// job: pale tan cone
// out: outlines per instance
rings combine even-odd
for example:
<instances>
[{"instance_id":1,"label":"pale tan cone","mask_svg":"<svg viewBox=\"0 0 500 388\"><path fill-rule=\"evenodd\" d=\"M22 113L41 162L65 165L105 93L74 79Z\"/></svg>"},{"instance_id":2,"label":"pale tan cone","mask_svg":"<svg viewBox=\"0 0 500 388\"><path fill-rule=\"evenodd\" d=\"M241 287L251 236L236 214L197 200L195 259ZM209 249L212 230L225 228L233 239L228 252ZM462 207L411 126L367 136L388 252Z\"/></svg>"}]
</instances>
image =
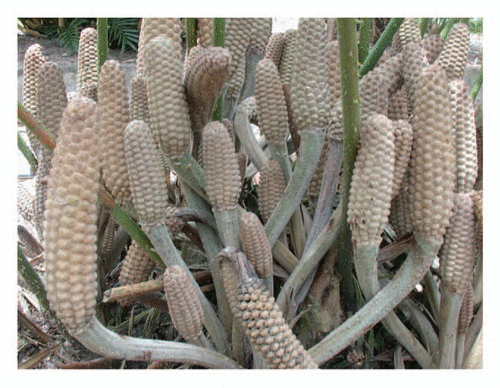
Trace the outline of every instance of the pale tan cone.
<instances>
[{"instance_id":1,"label":"pale tan cone","mask_svg":"<svg viewBox=\"0 0 500 388\"><path fill-rule=\"evenodd\" d=\"M57 145L54 154L49 182L46 206L45 243L45 278L47 285L47 295L52 309L70 332L75 332L83 328L93 318L97 292L97 278L96 231L100 163L99 158L100 150L98 142L96 106L92 100L76 96L68 105L64 113Z\"/></svg>"}]
</instances>

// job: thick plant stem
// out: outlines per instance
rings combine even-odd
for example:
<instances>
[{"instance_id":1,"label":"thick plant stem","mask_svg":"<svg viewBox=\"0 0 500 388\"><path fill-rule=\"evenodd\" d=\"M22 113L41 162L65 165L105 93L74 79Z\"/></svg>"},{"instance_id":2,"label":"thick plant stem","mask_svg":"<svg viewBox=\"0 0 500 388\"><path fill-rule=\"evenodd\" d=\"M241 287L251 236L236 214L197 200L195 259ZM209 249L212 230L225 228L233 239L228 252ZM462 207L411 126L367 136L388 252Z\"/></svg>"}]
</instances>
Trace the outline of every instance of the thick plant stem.
<instances>
[{"instance_id":1,"label":"thick plant stem","mask_svg":"<svg viewBox=\"0 0 500 388\"><path fill-rule=\"evenodd\" d=\"M143 361L152 361L161 360L165 361L187 363L195 365L199 365L210 368L240 368L235 362L226 356L206 348L188 344L169 341L164 341L129 337L117 334L109 330L100 323L95 316L84 328L77 332L71 334L76 338L86 347L90 350L96 353L110 358Z\"/></svg>"},{"instance_id":2,"label":"thick plant stem","mask_svg":"<svg viewBox=\"0 0 500 388\"><path fill-rule=\"evenodd\" d=\"M471 91L471 95L474 102L481 89L483 81L483 67L482 65L478 74L472 89Z\"/></svg>"},{"instance_id":3,"label":"thick plant stem","mask_svg":"<svg viewBox=\"0 0 500 388\"><path fill-rule=\"evenodd\" d=\"M392 280L372 298L355 314L332 332L320 342L309 350L310 354L317 363L321 364L327 361L351 344L391 312L413 289L421 280L429 268L437 253L439 247L435 242L417 238L416 243L410 250L407 258Z\"/></svg>"},{"instance_id":4,"label":"thick plant stem","mask_svg":"<svg viewBox=\"0 0 500 388\"><path fill-rule=\"evenodd\" d=\"M107 59L108 55L108 18L97 18L97 45L98 65L99 70Z\"/></svg>"},{"instance_id":5,"label":"thick plant stem","mask_svg":"<svg viewBox=\"0 0 500 388\"><path fill-rule=\"evenodd\" d=\"M307 238L305 249L307 249L315 240L324 228L330 219L334 202L340 171L342 164L343 148L343 144L340 142L332 139L328 139L328 146L319 196L313 220Z\"/></svg>"},{"instance_id":6,"label":"thick plant stem","mask_svg":"<svg viewBox=\"0 0 500 388\"><path fill-rule=\"evenodd\" d=\"M217 350L224 354L229 354L229 345L226 337L226 333L224 327L216 314L214 310L195 280L174 244L171 238L167 227L163 224L158 224L154 225L142 225L153 244L156 250L164 262L166 266L175 265L179 265L188 273L196 287L197 293L203 308L204 320L205 325L212 339L215 343Z\"/></svg>"},{"instance_id":7,"label":"thick plant stem","mask_svg":"<svg viewBox=\"0 0 500 388\"><path fill-rule=\"evenodd\" d=\"M343 196L341 234L340 240L338 269L341 275L341 295L348 313L354 312L357 308L356 296L352 271L352 254L351 232L347 222L347 214L349 193L359 139L359 131L361 118L360 113L360 103L358 79L358 68L356 28L356 20L351 18L337 18L339 41L340 64L344 138L343 177Z\"/></svg>"},{"instance_id":8,"label":"thick plant stem","mask_svg":"<svg viewBox=\"0 0 500 388\"><path fill-rule=\"evenodd\" d=\"M325 254L339 235L339 230L341 209L337 208L327 225L305 252L293 271L285 283L278 296L276 302L286 318L288 312L292 312L296 294L299 292L300 288L308 278L310 274L314 271ZM292 301L292 306L288 305Z\"/></svg>"},{"instance_id":9,"label":"thick plant stem","mask_svg":"<svg viewBox=\"0 0 500 388\"><path fill-rule=\"evenodd\" d=\"M268 158L262 150L251 129L247 111L243 109L237 109L234 118L234 130L240 142L251 161L260 172L268 160Z\"/></svg>"},{"instance_id":10,"label":"thick plant stem","mask_svg":"<svg viewBox=\"0 0 500 388\"><path fill-rule=\"evenodd\" d=\"M241 244L239 232L239 221L238 208L233 209L213 209L213 211L216 221L219 234L225 247L232 246L241 249Z\"/></svg>"},{"instance_id":11,"label":"thick plant stem","mask_svg":"<svg viewBox=\"0 0 500 388\"><path fill-rule=\"evenodd\" d=\"M217 257L221 250L224 248L214 229L202 223L197 223L197 227L207 256L215 288L218 308L221 319L227 333L231 333L232 327L232 316L226 292L224 286L222 276L220 272L220 268L217 261ZM191 206L208 212L211 209L209 205L189 187L183 184L183 191L186 196L188 202Z\"/></svg>"},{"instance_id":12,"label":"thick plant stem","mask_svg":"<svg viewBox=\"0 0 500 388\"><path fill-rule=\"evenodd\" d=\"M475 342L474 343L471 350L463 364L463 369L481 369L483 366L483 329L481 328Z\"/></svg>"},{"instance_id":13,"label":"thick plant stem","mask_svg":"<svg viewBox=\"0 0 500 388\"><path fill-rule=\"evenodd\" d=\"M205 191L205 181L204 172L198 163L188 151L182 155L168 160L171 167L176 173L182 181L186 183L190 187L202 198L207 201L209 201L208 197Z\"/></svg>"},{"instance_id":14,"label":"thick plant stem","mask_svg":"<svg viewBox=\"0 0 500 388\"><path fill-rule=\"evenodd\" d=\"M360 63L363 63L368 55L371 37L372 34L371 27L372 22L371 18L362 18L359 32L360 32L359 38L358 49L358 59Z\"/></svg>"},{"instance_id":15,"label":"thick plant stem","mask_svg":"<svg viewBox=\"0 0 500 388\"><path fill-rule=\"evenodd\" d=\"M292 239L297 257L301 257L302 253L303 253L306 241L306 235L302 219L302 216L300 206L298 206L292 216L290 223ZM269 143L268 147L271 153L271 158L277 161L280 165L283 172L286 185L289 182L292 175L292 170L290 161L288 155L288 151L286 141L279 143Z\"/></svg>"},{"instance_id":16,"label":"thick plant stem","mask_svg":"<svg viewBox=\"0 0 500 388\"><path fill-rule=\"evenodd\" d=\"M390 43L396 32L405 19L403 18L393 18L389 23L373 48L366 59L363 63L359 71L360 78L362 77L372 70L382 55L386 48Z\"/></svg>"},{"instance_id":17,"label":"thick plant stem","mask_svg":"<svg viewBox=\"0 0 500 388\"><path fill-rule=\"evenodd\" d=\"M443 287L441 297L439 323L439 369L451 369L455 368L455 362L456 340L458 319L464 295L452 292L445 287Z\"/></svg>"},{"instance_id":18,"label":"thick plant stem","mask_svg":"<svg viewBox=\"0 0 500 388\"><path fill-rule=\"evenodd\" d=\"M378 244L355 244L354 249L354 259L357 278L361 289L366 299L368 300L375 296L380 289L377 266ZM432 366L433 361L430 355L426 350L400 320L392 310L382 321L383 324L388 330L398 341L403 346L411 353L423 368L428 368Z\"/></svg>"},{"instance_id":19,"label":"thick plant stem","mask_svg":"<svg viewBox=\"0 0 500 388\"><path fill-rule=\"evenodd\" d=\"M301 133L301 144L300 155L289 183L286 188L283 196L272 213L265 226L265 231L271 246L273 246L301 201L304 194L311 180L319 158L324 137L324 133L317 130L303 130Z\"/></svg>"},{"instance_id":20,"label":"thick plant stem","mask_svg":"<svg viewBox=\"0 0 500 388\"><path fill-rule=\"evenodd\" d=\"M433 355L433 360L436 360L439 347L439 339L436 333L434 328L421 309L413 300L409 299L405 299L398 308L406 312L409 316L409 320L414 329L416 330L423 339L430 354Z\"/></svg>"},{"instance_id":21,"label":"thick plant stem","mask_svg":"<svg viewBox=\"0 0 500 388\"><path fill-rule=\"evenodd\" d=\"M186 40L188 51L197 44L197 22L196 18L186 18L185 24L186 26Z\"/></svg>"},{"instance_id":22,"label":"thick plant stem","mask_svg":"<svg viewBox=\"0 0 500 388\"><path fill-rule=\"evenodd\" d=\"M225 18L213 18L213 22L212 45L215 47L225 47ZM212 121L220 121L222 118L222 112L224 97L225 92L223 91L219 97L217 101L215 109L212 115Z\"/></svg>"}]
</instances>

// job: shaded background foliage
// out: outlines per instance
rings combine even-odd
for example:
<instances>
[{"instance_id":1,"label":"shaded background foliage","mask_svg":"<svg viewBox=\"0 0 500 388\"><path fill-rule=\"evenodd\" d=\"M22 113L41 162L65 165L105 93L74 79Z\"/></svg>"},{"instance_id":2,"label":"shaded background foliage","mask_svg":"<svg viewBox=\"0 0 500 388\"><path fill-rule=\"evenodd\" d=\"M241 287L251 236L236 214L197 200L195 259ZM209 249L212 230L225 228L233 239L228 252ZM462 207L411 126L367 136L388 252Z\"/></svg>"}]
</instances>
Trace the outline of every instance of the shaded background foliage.
<instances>
[{"instance_id":1,"label":"shaded background foliage","mask_svg":"<svg viewBox=\"0 0 500 388\"><path fill-rule=\"evenodd\" d=\"M18 28L25 33L39 37L44 37L52 39L56 39L68 50L68 54L72 54L78 50L79 35L82 29L89 27L96 27L97 18L18 18ZM108 34L109 48L125 51L137 51L140 23L140 18L108 18Z\"/></svg>"}]
</instances>

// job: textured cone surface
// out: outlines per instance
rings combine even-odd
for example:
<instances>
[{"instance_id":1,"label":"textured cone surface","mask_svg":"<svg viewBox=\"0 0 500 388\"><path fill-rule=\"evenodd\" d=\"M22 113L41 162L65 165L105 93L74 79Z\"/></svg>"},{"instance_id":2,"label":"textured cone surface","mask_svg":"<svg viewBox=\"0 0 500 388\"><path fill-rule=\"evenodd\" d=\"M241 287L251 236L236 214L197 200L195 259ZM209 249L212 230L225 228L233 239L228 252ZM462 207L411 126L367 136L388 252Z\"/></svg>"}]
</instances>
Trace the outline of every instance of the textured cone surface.
<instances>
[{"instance_id":1,"label":"textured cone surface","mask_svg":"<svg viewBox=\"0 0 500 388\"><path fill-rule=\"evenodd\" d=\"M139 283L147 280L151 274L152 271L155 267L156 263L138 244L134 239L131 244L124 259L119 278L120 284L122 286Z\"/></svg>"},{"instance_id":2,"label":"textured cone surface","mask_svg":"<svg viewBox=\"0 0 500 388\"><path fill-rule=\"evenodd\" d=\"M172 40L163 35L149 42L144 51L144 61L150 111L153 132L160 142L161 146L167 157L173 157L182 155L189 149L191 132L189 113L182 80L182 65L178 57L176 46Z\"/></svg>"},{"instance_id":3,"label":"textured cone surface","mask_svg":"<svg viewBox=\"0 0 500 388\"><path fill-rule=\"evenodd\" d=\"M411 152L413 137L412 129L410 123L405 120L399 120L393 122L395 141L395 157L394 174L392 190L392 198L399 192L402 183L407 171Z\"/></svg>"},{"instance_id":4,"label":"textured cone surface","mask_svg":"<svg viewBox=\"0 0 500 388\"><path fill-rule=\"evenodd\" d=\"M419 23L417 18L405 18L398 31L399 40L401 45L404 51L405 46L412 42L419 43L421 42L420 28Z\"/></svg>"},{"instance_id":5,"label":"textured cone surface","mask_svg":"<svg viewBox=\"0 0 500 388\"><path fill-rule=\"evenodd\" d=\"M351 229L353 243L362 244L380 243L381 234L388 220L390 208L394 169L395 153L395 144L391 121L382 115L373 115L365 123L360 135L360 146L356 159L349 196L347 219Z\"/></svg>"},{"instance_id":6,"label":"textured cone surface","mask_svg":"<svg viewBox=\"0 0 500 388\"><path fill-rule=\"evenodd\" d=\"M270 59L275 65L275 66L279 68L281 60L282 54L283 49L285 44L285 34L281 32L276 32L271 35L267 44L265 55L265 58Z\"/></svg>"},{"instance_id":7,"label":"textured cone surface","mask_svg":"<svg viewBox=\"0 0 500 388\"><path fill-rule=\"evenodd\" d=\"M278 68L279 68L280 77L283 85L289 85L291 80L292 74L293 64L295 56L295 49L296 29L290 29L284 32L284 44L282 50L280 63Z\"/></svg>"},{"instance_id":8,"label":"textured cone surface","mask_svg":"<svg viewBox=\"0 0 500 388\"><path fill-rule=\"evenodd\" d=\"M430 65L417 82L412 122L413 134L413 146L409 166L409 201L412 224L415 232L437 243L441 243L450 218L453 205L453 193L455 181L455 162L454 139L452 124L451 94L444 70L434 65Z\"/></svg>"},{"instance_id":9,"label":"textured cone surface","mask_svg":"<svg viewBox=\"0 0 500 388\"><path fill-rule=\"evenodd\" d=\"M249 18L226 18L225 43L225 48L228 49L231 55L232 63L229 71L229 75L231 80L235 77L236 68L242 63L244 63L245 54L250 40L250 35L253 23L253 19Z\"/></svg>"},{"instance_id":10,"label":"textured cone surface","mask_svg":"<svg viewBox=\"0 0 500 388\"><path fill-rule=\"evenodd\" d=\"M390 51L390 55L393 56L397 55L397 54L401 53L402 49L401 39L400 38L399 33L399 29L398 32L395 34L391 43Z\"/></svg>"},{"instance_id":11,"label":"textured cone surface","mask_svg":"<svg viewBox=\"0 0 500 388\"><path fill-rule=\"evenodd\" d=\"M258 193L259 193L259 208L263 221L266 222L269 218L282 197L286 187L285 180L281 167L277 161L270 159L261 171L260 181Z\"/></svg>"},{"instance_id":12,"label":"textured cone surface","mask_svg":"<svg viewBox=\"0 0 500 388\"><path fill-rule=\"evenodd\" d=\"M478 243L482 245L483 235L483 191L482 190L478 191L472 191L471 196L473 200L474 206L474 211L476 226L476 231Z\"/></svg>"},{"instance_id":13,"label":"textured cone surface","mask_svg":"<svg viewBox=\"0 0 500 388\"><path fill-rule=\"evenodd\" d=\"M167 38L171 39L174 47L174 52L180 60L181 52L181 27L180 20L176 18L142 18L142 25L139 38L137 59L136 64L138 75L143 75L144 71L145 61L144 57L145 53L145 48L151 40L161 35L165 35Z\"/></svg>"},{"instance_id":14,"label":"textured cone surface","mask_svg":"<svg viewBox=\"0 0 500 388\"><path fill-rule=\"evenodd\" d=\"M320 156L314 173L308 188L307 191L308 195L314 197L318 197L320 192L324 168L324 164L326 160L326 154L328 147L328 139L325 138L322 148Z\"/></svg>"},{"instance_id":15,"label":"textured cone surface","mask_svg":"<svg viewBox=\"0 0 500 388\"><path fill-rule=\"evenodd\" d=\"M478 165L475 123L473 101L470 95L470 91L465 81L461 80L455 80L450 83L453 108L453 118L455 137L455 141L456 163L457 167L456 176L456 191L466 193L472 190L478 174Z\"/></svg>"},{"instance_id":16,"label":"textured cone surface","mask_svg":"<svg viewBox=\"0 0 500 388\"><path fill-rule=\"evenodd\" d=\"M34 208L35 218L35 226L39 237L41 242L43 243L43 237L45 214L47 194L47 186L45 182L49 174L51 167L51 160L46 160L42 157L38 165L36 179Z\"/></svg>"},{"instance_id":17,"label":"textured cone surface","mask_svg":"<svg viewBox=\"0 0 500 388\"><path fill-rule=\"evenodd\" d=\"M267 141L273 143L282 143L285 139L286 132L288 128L288 118L282 86L278 71L272 60L268 59L263 59L257 64L255 79L255 94L259 126L261 131L265 136Z\"/></svg>"},{"instance_id":18,"label":"textured cone surface","mask_svg":"<svg viewBox=\"0 0 500 388\"><path fill-rule=\"evenodd\" d=\"M385 78L380 74L376 72L370 72L359 82L359 94L361 101L360 108L361 120L366 120L372 115L376 114L387 115L388 105L388 95L387 88L385 84Z\"/></svg>"},{"instance_id":19,"label":"textured cone surface","mask_svg":"<svg viewBox=\"0 0 500 388\"><path fill-rule=\"evenodd\" d=\"M440 36L436 34L432 34L425 37L422 42L424 50L426 51L426 56L429 64L432 64L436 59L442 50L444 45L444 40Z\"/></svg>"},{"instance_id":20,"label":"textured cone surface","mask_svg":"<svg viewBox=\"0 0 500 388\"><path fill-rule=\"evenodd\" d=\"M99 249L98 251L100 255L107 258L112 254L114 247L114 240L118 224L114 218L110 216L105 228L104 232L100 241ZM103 227L98 221L98 228Z\"/></svg>"},{"instance_id":21,"label":"textured cone surface","mask_svg":"<svg viewBox=\"0 0 500 388\"><path fill-rule=\"evenodd\" d=\"M164 274L164 284L165 294L169 309L169 313L176 329L186 340L194 339L201 335L202 330L203 314L201 303L199 299L194 285L189 275L184 269L175 265L167 267Z\"/></svg>"},{"instance_id":22,"label":"textured cone surface","mask_svg":"<svg viewBox=\"0 0 500 388\"><path fill-rule=\"evenodd\" d=\"M336 101L340 99L341 95L341 88L340 65L340 60L339 45L338 41L330 41L327 45L328 67L328 79L330 98L330 108L334 108L333 107Z\"/></svg>"},{"instance_id":23,"label":"textured cone surface","mask_svg":"<svg viewBox=\"0 0 500 388\"><path fill-rule=\"evenodd\" d=\"M258 217L253 212L247 212L241 216L240 223L240 232L243 252L254 268L258 276L262 278L271 275L273 270L272 265L272 257L271 248L263 226Z\"/></svg>"},{"instance_id":24,"label":"textured cone surface","mask_svg":"<svg viewBox=\"0 0 500 388\"><path fill-rule=\"evenodd\" d=\"M444 46L435 63L444 69L445 69L447 76L449 80L458 79L462 79L467 60L467 56L470 38L469 29L467 25L463 23L456 23L449 32L447 40L444 42Z\"/></svg>"},{"instance_id":25,"label":"textured cone surface","mask_svg":"<svg viewBox=\"0 0 500 388\"><path fill-rule=\"evenodd\" d=\"M86 97L91 99L97 102L98 98L98 82L91 81L87 81L82 83L81 89L79 93L82 97Z\"/></svg>"},{"instance_id":26,"label":"textured cone surface","mask_svg":"<svg viewBox=\"0 0 500 388\"><path fill-rule=\"evenodd\" d=\"M407 90L409 103L409 112L412 111L414 102L416 85L419 78L427 64L425 52L421 45L413 42L405 46L403 50L403 77L406 90Z\"/></svg>"},{"instance_id":27,"label":"textured cone surface","mask_svg":"<svg viewBox=\"0 0 500 388\"><path fill-rule=\"evenodd\" d=\"M168 228L172 236L175 237L181 232L182 228L185 223L175 215L178 209L177 207L169 205L166 210L166 225Z\"/></svg>"},{"instance_id":28,"label":"textured cone surface","mask_svg":"<svg viewBox=\"0 0 500 388\"><path fill-rule=\"evenodd\" d=\"M197 18L197 30L198 44L202 47L206 48L212 46L213 23L211 18Z\"/></svg>"},{"instance_id":29,"label":"textured cone surface","mask_svg":"<svg viewBox=\"0 0 500 388\"><path fill-rule=\"evenodd\" d=\"M37 117L41 124L53 135L57 138L64 109L67 107L67 100L66 89L62 72L58 65L52 62L47 62L41 65L38 74L37 99ZM52 152L47 147L42 147L42 155L51 157ZM48 152L43 151L45 148Z\"/></svg>"},{"instance_id":30,"label":"textured cone surface","mask_svg":"<svg viewBox=\"0 0 500 388\"><path fill-rule=\"evenodd\" d=\"M393 199L391 203L391 208L389 217L389 221L395 232L398 237L410 232L413 230L411 223L411 219L409 211L408 186L408 180L406 175L398 193Z\"/></svg>"},{"instance_id":31,"label":"textured cone surface","mask_svg":"<svg viewBox=\"0 0 500 388\"><path fill-rule=\"evenodd\" d=\"M257 117L257 111L256 98L253 96L251 96L242 101L238 106L238 110L244 110L247 114L250 121L255 120Z\"/></svg>"},{"instance_id":32,"label":"textured cone surface","mask_svg":"<svg viewBox=\"0 0 500 388\"><path fill-rule=\"evenodd\" d=\"M205 51L203 47L199 45L198 45L191 47L188 54L187 55L184 60L183 67L183 82L187 81L186 80L186 74L192 60L194 58L200 54Z\"/></svg>"},{"instance_id":33,"label":"textured cone surface","mask_svg":"<svg viewBox=\"0 0 500 388\"><path fill-rule=\"evenodd\" d=\"M275 303L274 299L260 282L250 280L238 285L237 302L237 309L234 316L240 320L248 338L255 348L263 357L267 365L272 369L312 369L319 368L295 336L285 321L279 308Z\"/></svg>"},{"instance_id":34,"label":"textured cone surface","mask_svg":"<svg viewBox=\"0 0 500 388\"><path fill-rule=\"evenodd\" d=\"M28 47L24 57L23 68L22 93L22 101L24 106L35 118L37 114L37 82L38 72L43 63L45 63L45 59L43 55L42 48L39 44L35 44ZM31 147L37 154L40 147L40 144L33 132L28 130L27 133Z\"/></svg>"},{"instance_id":35,"label":"textured cone surface","mask_svg":"<svg viewBox=\"0 0 500 388\"><path fill-rule=\"evenodd\" d=\"M388 102L388 118L394 120L409 120L408 101L406 93L406 88L404 86L391 96L389 97Z\"/></svg>"},{"instance_id":36,"label":"textured cone surface","mask_svg":"<svg viewBox=\"0 0 500 388\"><path fill-rule=\"evenodd\" d=\"M86 28L81 31L79 42L78 56L77 79L77 89L79 93L83 95L83 88L87 82L96 84L98 82L99 74L97 59L97 30L93 28Z\"/></svg>"},{"instance_id":37,"label":"textured cone surface","mask_svg":"<svg viewBox=\"0 0 500 388\"><path fill-rule=\"evenodd\" d=\"M442 286L452 292L460 294L464 294L468 286L471 282L475 259L476 242L473 203L469 194L457 193L455 197L453 212L444 240L440 257L440 270L442 277Z\"/></svg>"},{"instance_id":38,"label":"textured cone surface","mask_svg":"<svg viewBox=\"0 0 500 388\"><path fill-rule=\"evenodd\" d=\"M223 280L225 293L226 293L231 310L232 311L236 311L237 307L237 302L236 298L237 292L237 288L239 283L239 279L238 274L232 262L228 260L223 260L219 262L221 272L221 276Z\"/></svg>"},{"instance_id":39,"label":"textured cone surface","mask_svg":"<svg viewBox=\"0 0 500 388\"><path fill-rule=\"evenodd\" d=\"M52 134L57 138L63 113L67 105L67 101L66 90L62 73L58 66L52 62L46 62L41 65L38 73L37 86L37 117L40 123ZM53 151L45 147L40 147L38 164L39 163L36 179L36 194L35 211L36 217L35 222L40 236L43 243L43 227L45 216L45 204L47 193L47 185L41 182L49 175Z\"/></svg>"},{"instance_id":40,"label":"textured cone surface","mask_svg":"<svg viewBox=\"0 0 500 388\"><path fill-rule=\"evenodd\" d=\"M359 82L360 107L361 119L362 123L370 117L375 114L387 115L389 102L388 96L387 83L384 73L377 71L371 71ZM342 101L338 100L330 110L329 121L329 125L327 129L328 136L334 140L339 141L343 141L343 124Z\"/></svg>"},{"instance_id":41,"label":"textured cone surface","mask_svg":"<svg viewBox=\"0 0 500 388\"><path fill-rule=\"evenodd\" d=\"M134 120L127 125L125 133L125 152L133 203L141 224L156 224L165 222L167 202L167 187L161 164L160 158L156 148L152 134L147 125L141 121Z\"/></svg>"},{"instance_id":42,"label":"textured cone surface","mask_svg":"<svg viewBox=\"0 0 500 388\"><path fill-rule=\"evenodd\" d=\"M474 303L473 298L473 290L472 283L469 283L466 290L460 311L459 316L457 329L457 333L466 333L467 331L473 316Z\"/></svg>"},{"instance_id":43,"label":"textured cone surface","mask_svg":"<svg viewBox=\"0 0 500 388\"><path fill-rule=\"evenodd\" d=\"M389 97L395 93L396 91L400 89L403 82L403 52L391 57L379 66L378 66L371 72L380 74L384 77L387 90Z\"/></svg>"},{"instance_id":44,"label":"textured cone surface","mask_svg":"<svg viewBox=\"0 0 500 388\"><path fill-rule=\"evenodd\" d=\"M23 217L28 222L32 221L34 217L34 211L33 207L34 197L18 180L17 191L17 209L18 215Z\"/></svg>"},{"instance_id":45,"label":"textured cone surface","mask_svg":"<svg viewBox=\"0 0 500 388\"><path fill-rule=\"evenodd\" d=\"M229 68L231 63L231 57L228 50L220 47L212 47L203 50L192 58L186 71L185 82L186 97L189 109L192 130L196 132L200 132L210 119L214 110L217 100L228 77Z\"/></svg>"},{"instance_id":46,"label":"textured cone surface","mask_svg":"<svg viewBox=\"0 0 500 388\"><path fill-rule=\"evenodd\" d=\"M93 316L97 293L96 235L97 209L98 205L97 194L99 186L99 147L96 126L96 110L95 103L89 99L77 97L69 103L64 113L57 145L54 154L48 188L45 234L45 277L47 285L47 296L53 310L69 331L73 332L84 327Z\"/></svg>"},{"instance_id":47,"label":"textured cone surface","mask_svg":"<svg viewBox=\"0 0 500 388\"><path fill-rule=\"evenodd\" d=\"M151 126L151 121L149 109L149 105L147 93L147 87L145 77L140 75L136 75L131 81L130 100L130 121L135 120L140 120L145 122L149 126Z\"/></svg>"},{"instance_id":48,"label":"textured cone surface","mask_svg":"<svg viewBox=\"0 0 500 388\"><path fill-rule=\"evenodd\" d=\"M101 159L103 179L107 188L119 204L124 202L130 198L130 187L127 170L124 145L124 132L129 120L129 112L128 97L125 76L118 61L112 60L107 60L101 68L98 93L98 108L100 121L99 128L101 143Z\"/></svg>"},{"instance_id":49,"label":"textured cone surface","mask_svg":"<svg viewBox=\"0 0 500 388\"><path fill-rule=\"evenodd\" d=\"M239 62L235 70L234 70L228 83L228 86L226 92L226 96L236 100L239 99L241 90L243 86L245 78L245 62L244 57L239 59Z\"/></svg>"},{"instance_id":50,"label":"textured cone surface","mask_svg":"<svg viewBox=\"0 0 500 388\"><path fill-rule=\"evenodd\" d=\"M234 209L237 205L241 190L241 182L236 154L234 151L234 144L225 126L219 122L209 122L205 127L203 131L203 166L205 172L206 186L207 193L213 207L218 210L225 209Z\"/></svg>"},{"instance_id":51,"label":"textured cone surface","mask_svg":"<svg viewBox=\"0 0 500 388\"><path fill-rule=\"evenodd\" d=\"M338 100L330 112L330 118L329 125L327 129L327 136L332 139L336 141L343 142L343 121L342 104L342 100Z\"/></svg>"},{"instance_id":52,"label":"textured cone surface","mask_svg":"<svg viewBox=\"0 0 500 388\"><path fill-rule=\"evenodd\" d=\"M300 19L296 36L294 65L290 89L293 110L297 125L299 130L307 129L307 130L324 128L328 125L329 105L328 73L327 58L327 44L326 25L323 19L306 18L308 19Z\"/></svg>"},{"instance_id":53,"label":"textured cone surface","mask_svg":"<svg viewBox=\"0 0 500 388\"><path fill-rule=\"evenodd\" d=\"M253 51L263 53L266 51L266 47L272 31L272 18L253 18L253 26L250 34L249 43L249 49Z\"/></svg>"}]
</instances>

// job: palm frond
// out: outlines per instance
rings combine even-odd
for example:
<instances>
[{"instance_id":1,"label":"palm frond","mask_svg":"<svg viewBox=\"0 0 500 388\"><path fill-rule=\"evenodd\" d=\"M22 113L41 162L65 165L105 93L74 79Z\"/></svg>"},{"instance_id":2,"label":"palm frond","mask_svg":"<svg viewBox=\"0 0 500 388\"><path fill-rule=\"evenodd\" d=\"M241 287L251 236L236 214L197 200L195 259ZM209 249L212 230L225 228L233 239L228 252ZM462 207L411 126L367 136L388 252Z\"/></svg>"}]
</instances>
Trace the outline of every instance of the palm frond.
<instances>
[{"instance_id":1,"label":"palm frond","mask_svg":"<svg viewBox=\"0 0 500 388\"><path fill-rule=\"evenodd\" d=\"M139 37L139 31L137 27L139 19L137 18L109 18L108 20L109 32L108 30L110 46L113 47L120 48L123 52L129 49L137 52L137 48Z\"/></svg>"}]
</instances>

